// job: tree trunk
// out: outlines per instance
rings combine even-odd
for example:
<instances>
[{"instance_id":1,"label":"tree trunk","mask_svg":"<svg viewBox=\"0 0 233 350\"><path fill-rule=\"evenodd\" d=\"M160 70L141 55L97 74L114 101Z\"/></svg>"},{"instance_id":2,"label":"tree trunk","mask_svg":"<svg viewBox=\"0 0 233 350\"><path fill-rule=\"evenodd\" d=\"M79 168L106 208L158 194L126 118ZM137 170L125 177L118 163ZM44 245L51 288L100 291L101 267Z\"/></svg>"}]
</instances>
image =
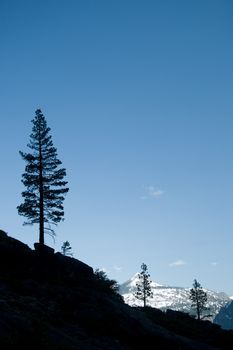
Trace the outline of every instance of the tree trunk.
<instances>
[{"instance_id":1,"label":"tree trunk","mask_svg":"<svg viewBox=\"0 0 233 350\"><path fill-rule=\"evenodd\" d=\"M44 245L44 209L43 184L43 171L42 158L42 154L41 145L39 142L39 193L40 197L39 206L40 213L39 232L39 243L42 245Z\"/></svg>"},{"instance_id":2,"label":"tree trunk","mask_svg":"<svg viewBox=\"0 0 233 350\"><path fill-rule=\"evenodd\" d=\"M143 297L144 307L146 307L146 285L145 276L143 276Z\"/></svg>"},{"instance_id":3,"label":"tree trunk","mask_svg":"<svg viewBox=\"0 0 233 350\"><path fill-rule=\"evenodd\" d=\"M198 302L197 305L197 319L200 320L200 307Z\"/></svg>"}]
</instances>

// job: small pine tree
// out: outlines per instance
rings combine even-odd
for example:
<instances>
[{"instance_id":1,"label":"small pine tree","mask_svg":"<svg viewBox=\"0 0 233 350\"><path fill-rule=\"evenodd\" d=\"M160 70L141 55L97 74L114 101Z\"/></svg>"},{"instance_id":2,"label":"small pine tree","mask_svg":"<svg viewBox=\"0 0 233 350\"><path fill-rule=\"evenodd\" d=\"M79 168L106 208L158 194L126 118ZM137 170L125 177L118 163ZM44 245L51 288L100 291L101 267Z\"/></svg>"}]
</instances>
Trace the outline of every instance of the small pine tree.
<instances>
[{"instance_id":1,"label":"small pine tree","mask_svg":"<svg viewBox=\"0 0 233 350\"><path fill-rule=\"evenodd\" d=\"M67 241L65 241L61 247L61 251L64 256L73 256L72 249L72 247L71 247L69 242Z\"/></svg>"},{"instance_id":2,"label":"small pine tree","mask_svg":"<svg viewBox=\"0 0 233 350\"><path fill-rule=\"evenodd\" d=\"M207 297L207 293L203 291L202 286L201 288L200 282L199 284L195 278L194 280L193 287L190 291L190 298L192 302L192 307L196 309L197 319L199 320L201 319L201 315L204 310L206 310Z\"/></svg>"},{"instance_id":3,"label":"small pine tree","mask_svg":"<svg viewBox=\"0 0 233 350\"><path fill-rule=\"evenodd\" d=\"M151 289L151 285L150 274L148 273L148 269L146 264L143 263L141 266L141 271L138 275L139 280L136 284L136 290L135 294L134 294L136 298L143 301L143 306L146 307L147 301L148 298L152 298L153 297L153 293Z\"/></svg>"},{"instance_id":4,"label":"small pine tree","mask_svg":"<svg viewBox=\"0 0 233 350\"><path fill-rule=\"evenodd\" d=\"M27 189L21 194L25 201L17 207L19 215L25 216L28 220L23 224L30 224L39 223L39 243L44 246L44 236L45 228L53 236L55 235L54 231L49 224L56 224L62 220L64 215L64 210L63 206L64 196L69 190L66 186L67 182L62 179L66 176L66 172L65 168L58 168L62 163L57 157L57 151L53 144L51 136L49 133L50 129L40 109L37 109L35 113L35 117L32 121L33 126L28 147L32 150L31 153L24 153L20 151L20 154L26 162L25 172L22 176L22 182ZM48 227L44 228L44 223L48 223Z\"/></svg>"}]
</instances>

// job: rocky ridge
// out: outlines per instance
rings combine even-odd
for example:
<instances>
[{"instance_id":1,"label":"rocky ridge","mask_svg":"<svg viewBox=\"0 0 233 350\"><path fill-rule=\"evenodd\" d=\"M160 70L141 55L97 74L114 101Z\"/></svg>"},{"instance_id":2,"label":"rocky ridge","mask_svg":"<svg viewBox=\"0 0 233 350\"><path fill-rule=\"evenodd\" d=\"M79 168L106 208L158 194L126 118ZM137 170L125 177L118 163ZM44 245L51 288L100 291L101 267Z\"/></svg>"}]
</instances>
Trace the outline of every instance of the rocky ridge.
<instances>
[{"instance_id":1,"label":"rocky ridge","mask_svg":"<svg viewBox=\"0 0 233 350\"><path fill-rule=\"evenodd\" d=\"M121 297L103 281L98 279L90 266L76 259L63 256L49 248L33 250L23 243L8 236L0 230L0 333L2 350L12 350L17 348L40 350L131 350L148 348L182 350L203 350L230 349L228 344L233 342L233 331L222 331L220 327L209 322L200 322L183 313L172 311L163 312L152 308L138 308L131 307L123 302Z\"/></svg>"}]
</instances>

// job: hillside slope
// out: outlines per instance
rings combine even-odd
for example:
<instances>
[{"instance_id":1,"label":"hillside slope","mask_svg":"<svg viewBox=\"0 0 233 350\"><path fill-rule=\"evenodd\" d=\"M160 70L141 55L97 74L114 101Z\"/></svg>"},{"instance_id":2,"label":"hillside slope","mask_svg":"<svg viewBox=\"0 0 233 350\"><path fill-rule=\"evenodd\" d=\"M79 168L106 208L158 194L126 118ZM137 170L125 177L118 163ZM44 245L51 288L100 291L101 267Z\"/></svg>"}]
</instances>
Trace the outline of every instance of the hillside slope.
<instances>
[{"instance_id":1,"label":"hillside slope","mask_svg":"<svg viewBox=\"0 0 233 350\"><path fill-rule=\"evenodd\" d=\"M233 301L231 300L228 304L221 308L219 312L216 316L214 320L214 323L219 325L224 329L233 329Z\"/></svg>"},{"instance_id":2,"label":"hillside slope","mask_svg":"<svg viewBox=\"0 0 233 350\"><path fill-rule=\"evenodd\" d=\"M7 236L4 232L0 230L0 333L2 350L12 350L20 347L24 349L75 350L98 350L103 349L110 350L159 349L181 349L199 350L230 349L227 344L233 342L233 331L222 331L219 327L208 322L198 322L186 315L173 312L164 313L152 308L145 309L133 308L123 303L120 298L101 281L97 280L92 268L78 260L63 256L50 250L42 252L35 251L19 241Z\"/></svg>"}]
</instances>

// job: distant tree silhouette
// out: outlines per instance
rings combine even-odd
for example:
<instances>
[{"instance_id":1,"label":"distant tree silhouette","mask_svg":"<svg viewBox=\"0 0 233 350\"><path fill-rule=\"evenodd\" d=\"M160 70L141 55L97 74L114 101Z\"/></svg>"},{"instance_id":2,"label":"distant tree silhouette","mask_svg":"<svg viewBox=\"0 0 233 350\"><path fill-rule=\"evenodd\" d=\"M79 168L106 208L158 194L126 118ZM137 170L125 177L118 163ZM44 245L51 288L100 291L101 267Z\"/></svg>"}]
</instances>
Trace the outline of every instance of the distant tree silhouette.
<instances>
[{"instance_id":1,"label":"distant tree silhouette","mask_svg":"<svg viewBox=\"0 0 233 350\"><path fill-rule=\"evenodd\" d=\"M145 265L144 262L141 266L141 271L138 275L139 280L136 284L136 291L134 295L136 298L143 301L143 306L146 307L147 302L148 298L152 298L153 297L153 293L151 289L150 273L149 275L148 270L146 263Z\"/></svg>"},{"instance_id":2,"label":"distant tree silhouette","mask_svg":"<svg viewBox=\"0 0 233 350\"><path fill-rule=\"evenodd\" d=\"M71 253L72 247L71 248L70 243L67 241L65 241L61 247L61 251L64 256L73 256L72 251Z\"/></svg>"},{"instance_id":3,"label":"distant tree silhouette","mask_svg":"<svg viewBox=\"0 0 233 350\"><path fill-rule=\"evenodd\" d=\"M201 319L201 315L204 310L206 310L207 297L207 293L203 291L202 286L201 288L200 282L199 284L195 278L194 280L193 287L190 291L190 298L192 302L192 307L196 309L197 319L199 320Z\"/></svg>"},{"instance_id":4,"label":"distant tree silhouette","mask_svg":"<svg viewBox=\"0 0 233 350\"><path fill-rule=\"evenodd\" d=\"M33 126L28 147L32 150L31 153L24 153L20 150L20 154L26 163L25 172L22 176L22 182L27 189L21 194L25 201L17 207L19 215L25 216L28 220L23 224L30 224L39 223L39 243L44 246L44 235L45 229L54 237L55 234L53 229L51 228L51 224L56 224L62 220L64 215L64 210L63 206L64 196L69 190L66 186L67 182L63 180L66 175L66 171L65 168L58 168L62 163L57 157L57 151L53 144L51 135L49 135L50 129L40 109L36 109L35 116L32 122ZM48 227L45 228L45 223L48 223Z\"/></svg>"}]
</instances>

